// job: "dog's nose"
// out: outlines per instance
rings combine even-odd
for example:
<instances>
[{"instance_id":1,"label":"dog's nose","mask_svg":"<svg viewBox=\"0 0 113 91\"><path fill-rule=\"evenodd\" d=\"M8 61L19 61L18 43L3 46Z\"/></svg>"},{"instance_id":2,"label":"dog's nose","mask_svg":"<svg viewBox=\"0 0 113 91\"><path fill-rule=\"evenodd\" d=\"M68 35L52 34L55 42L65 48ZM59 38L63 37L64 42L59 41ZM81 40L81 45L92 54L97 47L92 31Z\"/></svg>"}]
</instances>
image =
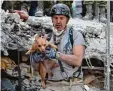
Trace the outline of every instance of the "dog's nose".
<instances>
[{"instance_id":1,"label":"dog's nose","mask_svg":"<svg viewBox=\"0 0 113 91\"><path fill-rule=\"evenodd\" d=\"M44 52L46 50L42 49L41 48L41 52Z\"/></svg>"},{"instance_id":2,"label":"dog's nose","mask_svg":"<svg viewBox=\"0 0 113 91\"><path fill-rule=\"evenodd\" d=\"M44 50L42 50L42 53L44 53Z\"/></svg>"},{"instance_id":3,"label":"dog's nose","mask_svg":"<svg viewBox=\"0 0 113 91\"><path fill-rule=\"evenodd\" d=\"M44 52L45 50L45 48L43 46L41 49L41 52Z\"/></svg>"}]
</instances>

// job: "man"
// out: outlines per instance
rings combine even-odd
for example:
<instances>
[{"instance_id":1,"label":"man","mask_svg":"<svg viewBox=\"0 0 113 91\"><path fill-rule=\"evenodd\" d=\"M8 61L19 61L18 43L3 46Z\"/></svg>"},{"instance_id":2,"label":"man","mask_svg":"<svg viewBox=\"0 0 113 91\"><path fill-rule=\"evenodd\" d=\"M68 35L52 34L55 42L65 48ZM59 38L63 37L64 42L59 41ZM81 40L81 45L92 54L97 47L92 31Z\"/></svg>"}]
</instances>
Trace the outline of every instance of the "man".
<instances>
[{"instance_id":1,"label":"man","mask_svg":"<svg viewBox=\"0 0 113 91\"><path fill-rule=\"evenodd\" d=\"M50 58L57 58L57 61L56 61L59 65L58 67L53 69L52 72L53 72L53 76L50 78L48 78L47 87L44 91L78 91L84 91L83 85L82 83L76 84L75 83L80 81L80 80L82 77L82 72L80 71L80 67L82 63L82 61L84 54L85 50L84 41L83 35L79 31L75 31L72 27L68 26L67 25L68 22L70 18L70 10L67 5L59 3L59 4L54 5L51 10L51 17L54 29L53 28L53 33L50 42L51 42L57 45L58 49L58 52L56 52L49 50L46 51L46 56L48 56ZM73 35L72 42L74 43L71 43L70 36L71 38L70 34L71 28L72 30ZM37 57L32 56L35 58ZM39 56L38 59L40 59Z\"/></svg>"}]
</instances>

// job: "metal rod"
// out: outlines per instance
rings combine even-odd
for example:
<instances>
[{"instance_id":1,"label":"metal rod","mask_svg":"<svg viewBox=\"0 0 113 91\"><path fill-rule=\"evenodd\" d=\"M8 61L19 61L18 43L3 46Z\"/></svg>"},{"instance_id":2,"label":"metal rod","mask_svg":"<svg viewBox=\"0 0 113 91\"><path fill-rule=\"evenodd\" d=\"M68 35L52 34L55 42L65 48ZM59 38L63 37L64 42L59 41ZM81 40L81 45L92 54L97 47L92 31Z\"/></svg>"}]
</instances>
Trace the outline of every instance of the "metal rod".
<instances>
[{"instance_id":1,"label":"metal rod","mask_svg":"<svg viewBox=\"0 0 113 91\"><path fill-rule=\"evenodd\" d=\"M19 65L20 63L20 51L18 49L18 72L19 78L18 83L18 87L17 91L22 91L22 87L21 78L21 70Z\"/></svg>"},{"instance_id":2,"label":"metal rod","mask_svg":"<svg viewBox=\"0 0 113 91\"><path fill-rule=\"evenodd\" d=\"M105 67L106 68L105 71L106 69L105 76L105 85L106 91L110 91L110 1L108 0L107 3L107 25L106 38L106 49L107 61Z\"/></svg>"}]
</instances>

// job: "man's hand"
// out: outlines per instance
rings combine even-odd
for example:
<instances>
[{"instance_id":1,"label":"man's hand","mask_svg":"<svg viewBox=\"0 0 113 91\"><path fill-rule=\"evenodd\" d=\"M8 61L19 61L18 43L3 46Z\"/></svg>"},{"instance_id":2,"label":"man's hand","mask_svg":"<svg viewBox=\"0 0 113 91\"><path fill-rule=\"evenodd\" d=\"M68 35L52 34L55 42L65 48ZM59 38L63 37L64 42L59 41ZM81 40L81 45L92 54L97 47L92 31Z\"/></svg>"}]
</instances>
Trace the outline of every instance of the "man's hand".
<instances>
[{"instance_id":1,"label":"man's hand","mask_svg":"<svg viewBox=\"0 0 113 91\"><path fill-rule=\"evenodd\" d=\"M36 53L38 52L34 53L31 55L32 60L35 62L45 61L44 60L44 55L41 53Z\"/></svg>"},{"instance_id":2,"label":"man's hand","mask_svg":"<svg viewBox=\"0 0 113 91\"><path fill-rule=\"evenodd\" d=\"M48 58L54 58L52 59L56 58L56 52L53 48L47 47L45 52L45 56Z\"/></svg>"}]
</instances>

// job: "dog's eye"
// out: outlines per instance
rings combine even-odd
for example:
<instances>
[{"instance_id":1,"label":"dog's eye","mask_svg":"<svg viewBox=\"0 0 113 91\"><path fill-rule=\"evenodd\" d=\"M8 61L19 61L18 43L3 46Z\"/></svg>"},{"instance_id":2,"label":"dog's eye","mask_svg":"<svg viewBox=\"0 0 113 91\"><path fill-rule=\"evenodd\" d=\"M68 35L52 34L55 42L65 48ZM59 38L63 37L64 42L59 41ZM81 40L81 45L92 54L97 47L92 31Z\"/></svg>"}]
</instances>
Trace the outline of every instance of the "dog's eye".
<instances>
[{"instance_id":1,"label":"dog's eye","mask_svg":"<svg viewBox=\"0 0 113 91\"><path fill-rule=\"evenodd\" d=\"M43 45L46 46L46 44Z\"/></svg>"},{"instance_id":2,"label":"dog's eye","mask_svg":"<svg viewBox=\"0 0 113 91\"><path fill-rule=\"evenodd\" d=\"M41 47L41 45L38 45L38 47Z\"/></svg>"}]
</instances>

